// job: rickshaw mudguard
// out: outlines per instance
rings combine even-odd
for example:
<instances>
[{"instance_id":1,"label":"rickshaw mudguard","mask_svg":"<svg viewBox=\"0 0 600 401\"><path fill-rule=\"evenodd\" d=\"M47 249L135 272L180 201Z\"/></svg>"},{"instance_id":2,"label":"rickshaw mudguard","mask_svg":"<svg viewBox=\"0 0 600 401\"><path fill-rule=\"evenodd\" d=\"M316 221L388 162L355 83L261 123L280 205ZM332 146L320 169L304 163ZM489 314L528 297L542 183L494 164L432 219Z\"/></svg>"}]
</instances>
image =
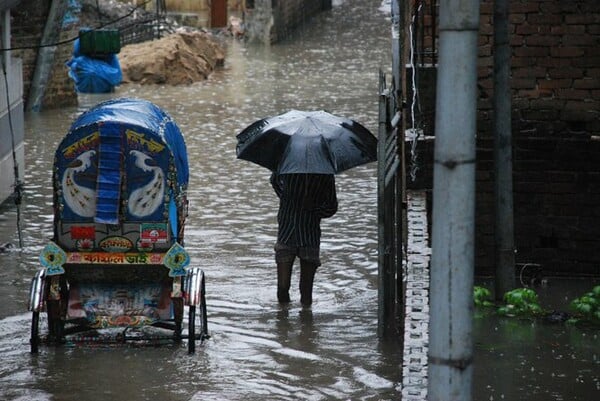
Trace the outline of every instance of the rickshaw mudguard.
<instances>
[{"instance_id":1,"label":"rickshaw mudguard","mask_svg":"<svg viewBox=\"0 0 600 401\"><path fill-rule=\"evenodd\" d=\"M46 269L40 269L33 278L31 282L29 298L28 307L29 312L39 312L43 309L44 301L44 293L46 277Z\"/></svg>"},{"instance_id":2,"label":"rickshaw mudguard","mask_svg":"<svg viewBox=\"0 0 600 401\"><path fill-rule=\"evenodd\" d=\"M198 306L202 305L203 294L204 290L204 272L198 267L192 267L187 270L184 292L185 294L186 303L191 306Z\"/></svg>"}]
</instances>

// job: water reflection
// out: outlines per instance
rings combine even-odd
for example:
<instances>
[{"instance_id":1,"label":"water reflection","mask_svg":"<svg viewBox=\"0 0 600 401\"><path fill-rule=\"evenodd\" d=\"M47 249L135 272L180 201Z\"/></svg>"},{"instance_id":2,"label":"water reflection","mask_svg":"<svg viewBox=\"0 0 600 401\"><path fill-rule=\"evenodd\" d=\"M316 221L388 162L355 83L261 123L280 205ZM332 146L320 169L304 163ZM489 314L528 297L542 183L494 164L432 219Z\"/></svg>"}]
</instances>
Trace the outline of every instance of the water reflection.
<instances>
[{"instance_id":1,"label":"water reflection","mask_svg":"<svg viewBox=\"0 0 600 401\"><path fill-rule=\"evenodd\" d=\"M474 400L580 400L594 400L600 392L600 386L598 344L599 338L596 330L587 330L574 327L534 321L487 316L486 318L475 319L474 330L478 334L476 344L474 378L475 385Z\"/></svg>"}]
</instances>

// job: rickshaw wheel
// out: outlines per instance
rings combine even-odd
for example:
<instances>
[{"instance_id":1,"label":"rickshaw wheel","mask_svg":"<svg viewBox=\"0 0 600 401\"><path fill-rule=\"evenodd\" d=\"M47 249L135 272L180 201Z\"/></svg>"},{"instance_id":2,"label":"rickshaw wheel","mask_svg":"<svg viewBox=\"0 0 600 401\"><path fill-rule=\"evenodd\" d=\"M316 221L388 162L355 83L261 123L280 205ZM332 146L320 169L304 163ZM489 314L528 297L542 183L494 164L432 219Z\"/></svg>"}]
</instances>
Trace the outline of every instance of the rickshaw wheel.
<instances>
[{"instance_id":1,"label":"rickshaw wheel","mask_svg":"<svg viewBox=\"0 0 600 401\"><path fill-rule=\"evenodd\" d=\"M39 311L33 311L32 314L31 332L30 345L30 351L33 355L38 353L39 339Z\"/></svg>"},{"instance_id":2,"label":"rickshaw wheel","mask_svg":"<svg viewBox=\"0 0 600 401\"><path fill-rule=\"evenodd\" d=\"M173 298L172 300L174 312L174 321L175 325L174 334L174 338L178 343L181 339L182 330L183 314L183 298Z\"/></svg>"},{"instance_id":3,"label":"rickshaw wheel","mask_svg":"<svg viewBox=\"0 0 600 401\"><path fill-rule=\"evenodd\" d=\"M192 355L195 351L195 343L196 339L195 332L196 308L195 305L189 305L188 328L188 353Z\"/></svg>"},{"instance_id":4,"label":"rickshaw wheel","mask_svg":"<svg viewBox=\"0 0 600 401\"><path fill-rule=\"evenodd\" d=\"M205 293L205 283L204 278L202 278L201 285L199 310L200 318L200 337L201 341L209 337L208 335L207 322L207 313ZM189 305L188 328L188 350L189 354L195 353L196 331L196 313L197 315L196 305Z\"/></svg>"},{"instance_id":5,"label":"rickshaw wheel","mask_svg":"<svg viewBox=\"0 0 600 401\"><path fill-rule=\"evenodd\" d=\"M49 337L49 341L52 341L59 344L62 340L64 323L61 317L61 305L60 301L56 300L47 301L47 313L48 321Z\"/></svg>"},{"instance_id":6,"label":"rickshaw wheel","mask_svg":"<svg viewBox=\"0 0 600 401\"><path fill-rule=\"evenodd\" d=\"M201 333L202 335L202 339L208 338L208 324L207 315L206 300L205 293L206 295L205 286L205 281L203 278L201 285L201 304L200 302L201 308L202 329Z\"/></svg>"},{"instance_id":7,"label":"rickshaw wheel","mask_svg":"<svg viewBox=\"0 0 600 401\"><path fill-rule=\"evenodd\" d=\"M190 304L189 309L189 318L188 337L188 350L189 354L195 353L195 344L197 339L196 332L196 319L197 311L196 306ZM206 322L207 321L206 308L203 302L200 306L200 321L201 325L200 330L200 337L199 337L201 341L208 337L207 333L207 329Z\"/></svg>"}]
</instances>

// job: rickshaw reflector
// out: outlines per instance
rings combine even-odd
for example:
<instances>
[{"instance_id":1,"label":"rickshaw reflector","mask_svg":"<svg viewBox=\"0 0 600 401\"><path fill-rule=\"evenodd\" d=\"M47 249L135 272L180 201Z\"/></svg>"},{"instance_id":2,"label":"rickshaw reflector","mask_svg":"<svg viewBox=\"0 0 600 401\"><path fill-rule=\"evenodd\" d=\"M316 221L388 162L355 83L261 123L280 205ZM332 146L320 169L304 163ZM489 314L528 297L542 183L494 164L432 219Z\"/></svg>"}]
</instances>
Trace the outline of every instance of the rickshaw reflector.
<instances>
[{"instance_id":1,"label":"rickshaw reflector","mask_svg":"<svg viewBox=\"0 0 600 401\"><path fill-rule=\"evenodd\" d=\"M190 257L186 250L182 246L177 243L175 243L168 251L165 256L164 262L165 266L170 269L169 276L174 277L185 276L186 274L185 268L189 265L190 261Z\"/></svg>"},{"instance_id":2,"label":"rickshaw reflector","mask_svg":"<svg viewBox=\"0 0 600 401\"><path fill-rule=\"evenodd\" d=\"M66 272L64 271L63 265L67 260L67 256L65 252L58 246L53 242L51 242L45 246L41 253L39 258L42 265L46 270L46 276L60 275Z\"/></svg>"}]
</instances>

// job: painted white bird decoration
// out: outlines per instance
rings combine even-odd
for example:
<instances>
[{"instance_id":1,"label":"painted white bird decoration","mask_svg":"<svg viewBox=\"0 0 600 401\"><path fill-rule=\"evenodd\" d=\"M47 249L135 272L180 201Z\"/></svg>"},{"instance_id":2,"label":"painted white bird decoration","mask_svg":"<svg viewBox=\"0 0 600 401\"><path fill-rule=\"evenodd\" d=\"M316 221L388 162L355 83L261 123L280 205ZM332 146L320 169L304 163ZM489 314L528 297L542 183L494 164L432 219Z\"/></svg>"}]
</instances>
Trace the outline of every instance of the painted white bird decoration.
<instances>
[{"instance_id":1,"label":"painted white bird decoration","mask_svg":"<svg viewBox=\"0 0 600 401\"><path fill-rule=\"evenodd\" d=\"M133 191L129 197L128 202L128 209L130 214L137 217L143 217L148 216L155 212L163 202L164 198L165 180L164 174L161 168L157 166L153 159L149 156L137 150L131 150L130 153L135 158L135 166L148 173L152 173L152 179L144 186Z\"/></svg>"},{"instance_id":2,"label":"painted white bird decoration","mask_svg":"<svg viewBox=\"0 0 600 401\"><path fill-rule=\"evenodd\" d=\"M71 210L78 215L84 217L94 217L96 206L96 193L95 189L82 186L76 182L76 178L77 174L85 172L88 168L92 166L92 158L96 155L96 150L89 150L80 155L65 169L61 183L64 201Z\"/></svg>"}]
</instances>

